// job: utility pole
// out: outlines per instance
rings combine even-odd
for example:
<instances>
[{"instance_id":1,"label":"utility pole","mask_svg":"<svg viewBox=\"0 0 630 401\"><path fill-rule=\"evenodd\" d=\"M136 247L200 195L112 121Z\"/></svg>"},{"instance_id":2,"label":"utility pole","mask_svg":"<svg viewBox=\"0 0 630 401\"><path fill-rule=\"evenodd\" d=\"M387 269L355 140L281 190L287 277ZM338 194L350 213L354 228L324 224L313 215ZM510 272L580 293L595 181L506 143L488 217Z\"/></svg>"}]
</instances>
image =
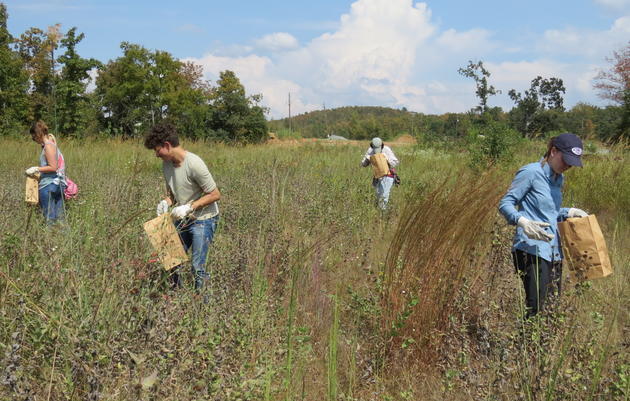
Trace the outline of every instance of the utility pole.
<instances>
[{"instance_id":1,"label":"utility pole","mask_svg":"<svg viewBox=\"0 0 630 401\"><path fill-rule=\"evenodd\" d=\"M325 101L323 104L323 108L325 124L325 135L327 138L330 134L328 127L327 117Z\"/></svg>"},{"instance_id":2,"label":"utility pole","mask_svg":"<svg viewBox=\"0 0 630 401\"><path fill-rule=\"evenodd\" d=\"M290 91L288 94L288 113L289 127L289 131L292 132L291 112L291 104Z\"/></svg>"}]
</instances>

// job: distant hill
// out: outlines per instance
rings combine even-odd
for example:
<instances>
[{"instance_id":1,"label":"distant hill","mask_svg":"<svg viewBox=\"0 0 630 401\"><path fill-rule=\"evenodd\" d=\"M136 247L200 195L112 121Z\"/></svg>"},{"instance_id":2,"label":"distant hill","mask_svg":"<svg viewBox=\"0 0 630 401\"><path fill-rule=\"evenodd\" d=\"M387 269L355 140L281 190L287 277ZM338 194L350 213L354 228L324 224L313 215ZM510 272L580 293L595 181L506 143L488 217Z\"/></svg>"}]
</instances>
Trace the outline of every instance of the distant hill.
<instances>
[{"instance_id":1,"label":"distant hill","mask_svg":"<svg viewBox=\"0 0 630 401\"><path fill-rule=\"evenodd\" d=\"M350 106L326 110L320 110L302 114L292 117L291 122L292 131L296 131L303 137L325 138L329 135L336 135L351 139L367 139L377 136L387 139L394 138L403 134L415 134L419 122L417 113L410 112L405 109L396 109L384 107L364 106ZM288 118L269 121L270 130L276 132L289 129L289 124Z\"/></svg>"},{"instance_id":2,"label":"distant hill","mask_svg":"<svg viewBox=\"0 0 630 401\"><path fill-rule=\"evenodd\" d=\"M479 115L472 112L435 115L412 112L405 109L396 109L384 107L362 106L351 106L327 110L320 110L302 114L292 117L290 133L288 119L273 120L268 122L270 130L281 134L281 137L325 138L329 135L336 135L355 140L365 140L377 136L387 140L392 140L402 135L410 135L420 141L465 137L473 125L481 121ZM540 136L546 133L568 131L586 137L597 137L605 141L620 135L620 127L623 120L623 108L608 106L604 108L583 104L578 104L570 110L561 112L554 110L545 110L538 115L536 122L539 126L539 130L535 135ZM499 106L490 109L488 115L492 120L501 122L516 130L523 120L517 108L505 113Z\"/></svg>"}]
</instances>

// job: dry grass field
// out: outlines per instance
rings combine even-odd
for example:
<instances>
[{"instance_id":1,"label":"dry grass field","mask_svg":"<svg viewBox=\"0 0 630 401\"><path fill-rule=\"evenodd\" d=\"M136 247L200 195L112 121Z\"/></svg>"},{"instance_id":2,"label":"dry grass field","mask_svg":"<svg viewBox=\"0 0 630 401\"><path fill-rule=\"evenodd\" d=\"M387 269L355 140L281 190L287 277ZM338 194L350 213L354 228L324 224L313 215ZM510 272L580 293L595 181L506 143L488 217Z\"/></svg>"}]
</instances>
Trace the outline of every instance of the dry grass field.
<instances>
[{"instance_id":1,"label":"dry grass field","mask_svg":"<svg viewBox=\"0 0 630 401\"><path fill-rule=\"evenodd\" d=\"M585 156L585 167L567 172L564 203L596 213L605 233L616 272L605 279L576 284L565 280L563 298L550 310L531 321L523 322L523 293L509 257L513 229L498 215L497 204L518 166L539 158L545 144L533 142L521 148L511 163L483 171L470 169L466 151L445 151L414 144L391 143L401 160L402 185L393 189L391 210L383 215L374 206L369 170L358 167L368 142L329 147L325 141L306 141L287 146L250 145L241 147L183 142L186 148L200 155L208 164L222 192L220 224L207 260L212 279L209 305L191 289L191 277L185 274L185 288L170 291L166 274L154 260L141 224L152 218L164 188L159 160L139 143L101 140L61 141L70 177L80 185L80 198L67 203L67 224L46 228L38 212L23 203L24 169L36 163L38 148L32 141L3 140L0 239L0 399L5 400L586 400L627 400L630 389L629 327L630 229L630 165L627 150L616 148L610 154Z\"/></svg>"}]
</instances>

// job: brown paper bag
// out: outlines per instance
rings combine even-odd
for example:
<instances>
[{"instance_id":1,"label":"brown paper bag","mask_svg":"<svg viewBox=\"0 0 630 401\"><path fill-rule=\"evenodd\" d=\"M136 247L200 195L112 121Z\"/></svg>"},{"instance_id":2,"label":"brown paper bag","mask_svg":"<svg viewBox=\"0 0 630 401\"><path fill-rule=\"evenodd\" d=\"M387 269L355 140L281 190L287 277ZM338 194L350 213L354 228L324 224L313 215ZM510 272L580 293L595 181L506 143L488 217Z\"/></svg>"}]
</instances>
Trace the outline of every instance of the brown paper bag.
<instances>
[{"instance_id":1,"label":"brown paper bag","mask_svg":"<svg viewBox=\"0 0 630 401\"><path fill-rule=\"evenodd\" d=\"M374 176L374 178L380 178L388 174L389 174L389 165L386 156L382 153L378 153L370 156L370 164L372 165Z\"/></svg>"},{"instance_id":2,"label":"brown paper bag","mask_svg":"<svg viewBox=\"0 0 630 401\"><path fill-rule=\"evenodd\" d=\"M152 245L158 255L158 257L165 270L169 270L189 260L188 256L185 251L169 213L165 213L149 221L144 224L144 229L147 234Z\"/></svg>"},{"instance_id":3,"label":"brown paper bag","mask_svg":"<svg viewBox=\"0 0 630 401\"><path fill-rule=\"evenodd\" d=\"M33 177L27 176L26 180L25 191L25 202L30 205L37 205L39 202L38 177Z\"/></svg>"},{"instance_id":4,"label":"brown paper bag","mask_svg":"<svg viewBox=\"0 0 630 401\"><path fill-rule=\"evenodd\" d=\"M558 223L563 250L564 258L573 279L579 281L588 280L605 277L609 275L613 272L605 240L595 215L588 215L590 216L579 218L570 218L563 222Z\"/></svg>"}]
</instances>

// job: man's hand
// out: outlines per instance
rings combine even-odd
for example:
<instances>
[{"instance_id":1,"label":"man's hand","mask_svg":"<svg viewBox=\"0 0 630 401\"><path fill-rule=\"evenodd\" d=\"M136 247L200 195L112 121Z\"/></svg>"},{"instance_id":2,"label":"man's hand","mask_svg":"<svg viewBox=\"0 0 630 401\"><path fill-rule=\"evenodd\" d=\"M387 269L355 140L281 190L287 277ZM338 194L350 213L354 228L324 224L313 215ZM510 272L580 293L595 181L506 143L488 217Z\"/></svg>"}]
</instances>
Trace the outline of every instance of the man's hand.
<instances>
[{"instance_id":1,"label":"man's hand","mask_svg":"<svg viewBox=\"0 0 630 401\"><path fill-rule=\"evenodd\" d=\"M156 210L157 216L159 216L167 212L168 212L168 206L169 208L168 202L164 199L158 203Z\"/></svg>"},{"instance_id":2,"label":"man's hand","mask_svg":"<svg viewBox=\"0 0 630 401\"><path fill-rule=\"evenodd\" d=\"M30 177L36 177L39 173L39 168L36 166L34 166L27 169L26 168L25 174Z\"/></svg>"},{"instance_id":3,"label":"man's hand","mask_svg":"<svg viewBox=\"0 0 630 401\"><path fill-rule=\"evenodd\" d=\"M549 242L555 238L555 236L545 231L544 228L550 226L550 224L542 222L530 220L524 217L520 217L517 223L518 226L522 228L525 235L531 239L545 241Z\"/></svg>"},{"instance_id":4,"label":"man's hand","mask_svg":"<svg viewBox=\"0 0 630 401\"><path fill-rule=\"evenodd\" d=\"M177 220L182 219L192 212L192 208L190 204L186 204L184 205L178 206L173 209L171 213L172 217Z\"/></svg>"},{"instance_id":5,"label":"man's hand","mask_svg":"<svg viewBox=\"0 0 630 401\"><path fill-rule=\"evenodd\" d=\"M588 216L588 213L578 208L570 208L568 211L568 218L574 218L579 217L579 218Z\"/></svg>"}]
</instances>

